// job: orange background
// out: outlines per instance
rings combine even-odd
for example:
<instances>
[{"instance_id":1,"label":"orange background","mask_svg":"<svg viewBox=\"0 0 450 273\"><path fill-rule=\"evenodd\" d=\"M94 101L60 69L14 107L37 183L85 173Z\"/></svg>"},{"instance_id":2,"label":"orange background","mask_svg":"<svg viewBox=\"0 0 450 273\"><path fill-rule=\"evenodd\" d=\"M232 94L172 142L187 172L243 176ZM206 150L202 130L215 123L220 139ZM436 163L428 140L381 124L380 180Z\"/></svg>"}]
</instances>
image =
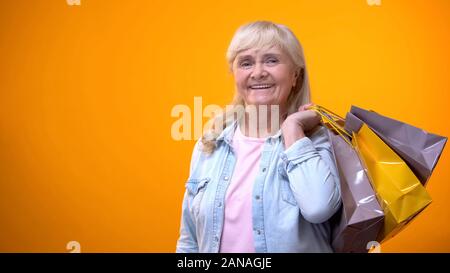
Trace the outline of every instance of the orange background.
<instances>
[{"instance_id":1,"label":"orange background","mask_svg":"<svg viewBox=\"0 0 450 273\"><path fill-rule=\"evenodd\" d=\"M67 252L66 243L73 240L80 242L82 252L174 252L178 234L181 203L194 141L173 141L170 128L176 119L170 115L172 107L178 104L193 106L194 96L203 96L203 104L225 105L231 100L234 88L225 59L225 51L236 28L246 22L263 19L282 23L291 27L304 45L314 102L332 109L343 115L354 104L412 124L438 134L448 136L450 50L450 0L382 1L382 6L369 6L365 0L225 1L157 1L81 0L81 6L68 6L65 0L11 0L2 2L0 12L0 252ZM382 246L382 252L450 252L450 179L449 150L447 146L428 185L433 202L410 226Z\"/></svg>"}]
</instances>

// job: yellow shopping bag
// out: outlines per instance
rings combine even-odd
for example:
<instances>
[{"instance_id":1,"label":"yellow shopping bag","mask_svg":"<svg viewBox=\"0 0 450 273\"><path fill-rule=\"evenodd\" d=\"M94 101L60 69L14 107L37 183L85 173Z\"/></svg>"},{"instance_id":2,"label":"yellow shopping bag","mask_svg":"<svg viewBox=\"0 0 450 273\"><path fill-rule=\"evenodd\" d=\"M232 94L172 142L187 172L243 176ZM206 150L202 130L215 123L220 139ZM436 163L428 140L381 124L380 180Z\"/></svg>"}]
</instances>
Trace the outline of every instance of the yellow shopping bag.
<instances>
[{"instance_id":1,"label":"yellow shopping bag","mask_svg":"<svg viewBox=\"0 0 450 273\"><path fill-rule=\"evenodd\" d=\"M358 132L353 132L352 142L356 148L366 168L379 202L385 214L385 221L384 226L380 232L377 240L380 242L387 240L396 234L411 220L426 207L431 203L431 199L424 187L403 160L386 144L364 123Z\"/></svg>"}]
</instances>

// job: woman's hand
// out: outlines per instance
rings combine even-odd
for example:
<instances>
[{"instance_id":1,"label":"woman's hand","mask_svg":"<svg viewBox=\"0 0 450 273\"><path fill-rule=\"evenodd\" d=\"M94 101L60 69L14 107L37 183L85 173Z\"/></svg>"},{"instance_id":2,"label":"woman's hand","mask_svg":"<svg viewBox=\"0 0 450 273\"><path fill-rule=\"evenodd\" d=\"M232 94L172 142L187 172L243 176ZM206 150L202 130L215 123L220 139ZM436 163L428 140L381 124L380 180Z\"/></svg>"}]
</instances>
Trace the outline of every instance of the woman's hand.
<instances>
[{"instance_id":1,"label":"woman's hand","mask_svg":"<svg viewBox=\"0 0 450 273\"><path fill-rule=\"evenodd\" d=\"M288 116L283 123L281 127L282 132L284 140L285 149L289 148L295 141L304 137L306 132L310 131L320 124L321 118L314 110L306 110L314 104L309 102L309 104L303 105L299 107L298 111Z\"/></svg>"}]
</instances>

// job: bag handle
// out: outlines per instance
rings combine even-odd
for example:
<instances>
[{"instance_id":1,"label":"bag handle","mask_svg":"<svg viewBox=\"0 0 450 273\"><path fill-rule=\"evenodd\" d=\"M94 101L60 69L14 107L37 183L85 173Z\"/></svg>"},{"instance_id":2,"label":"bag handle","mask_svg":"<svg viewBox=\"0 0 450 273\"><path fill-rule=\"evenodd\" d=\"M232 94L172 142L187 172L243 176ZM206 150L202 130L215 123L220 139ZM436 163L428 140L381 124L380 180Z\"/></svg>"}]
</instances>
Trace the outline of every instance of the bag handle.
<instances>
[{"instance_id":1,"label":"bag handle","mask_svg":"<svg viewBox=\"0 0 450 273\"><path fill-rule=\"evenodd\" d=\"M347 137L352 138L352 137L342 126L338 124L336 120L344 121L346 120L337 114L329 110L324 107L318 105L314 105L310 107L309 106L308 110L312 110L319 114L325 122L327 122L351 147L355 147L354 146L349 140Z\"/></svg>"}]
</instances>

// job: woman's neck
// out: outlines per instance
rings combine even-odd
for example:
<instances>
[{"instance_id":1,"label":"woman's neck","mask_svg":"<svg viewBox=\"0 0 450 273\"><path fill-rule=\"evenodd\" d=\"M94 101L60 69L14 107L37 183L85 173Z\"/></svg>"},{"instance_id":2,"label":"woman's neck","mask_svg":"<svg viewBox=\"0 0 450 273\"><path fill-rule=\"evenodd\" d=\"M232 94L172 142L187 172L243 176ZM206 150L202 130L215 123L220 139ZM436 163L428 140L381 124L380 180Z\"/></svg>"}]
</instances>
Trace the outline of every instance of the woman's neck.
<instances>
[{"instance_id":1,"label":"woman's neck","mask_svg":"<svg viewBox=\"0 0 450 273\"><path fill-rule=\"evenodd\" d=\"M266 138L275 135L281 128L281 124L285 119L287 115L284 111L280 112L278 106L256 106L252 105L250 106L246 106L246 110L243 116L239 121L238 125L240 126L241 131L245 136L257 138Z\"/></svg>"}]
</instances>

